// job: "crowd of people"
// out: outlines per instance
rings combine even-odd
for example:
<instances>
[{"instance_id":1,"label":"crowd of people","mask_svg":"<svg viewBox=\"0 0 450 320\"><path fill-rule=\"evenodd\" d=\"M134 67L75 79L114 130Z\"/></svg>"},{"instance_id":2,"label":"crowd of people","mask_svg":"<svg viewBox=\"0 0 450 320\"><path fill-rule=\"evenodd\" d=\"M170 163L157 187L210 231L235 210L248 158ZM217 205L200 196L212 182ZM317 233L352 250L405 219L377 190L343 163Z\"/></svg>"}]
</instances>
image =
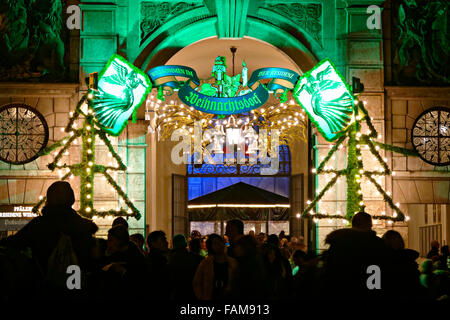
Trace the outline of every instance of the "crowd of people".
<instances>
[{"instance_id":1,"label":"crowd of people","mask_svg":"<svg viewBox=\"0 0 450 320\"><path fill-rule=\"evenodd\" d=\"M74 194L68 182L56 182L48 189L46 205L41 216L35 218L16 234L0 241L0 276L1 298L9 299L26 294L42 297L73 298L120 298L126 293L135 297L176 300L215 300L234 299L238 300L259 299L271 300L328 298L333 299L349 298L360 299L380 298L445 300L450 298L450 279L448 265L448 245L440 248L437 242L432 242L432 249L420 269L416 261L419 255L417 251L406 249L401 234L390 229L380 239L373 230L370 215L364 212L356 213L352 221L352 227L331 232L325 240L330 247L320 255L307 251L299 240L284 234L244 234L244 223L236 219L227 222L225 235L211 234L202 236L198 231L193 231L188 238L181 234L173 235L170 248L165 232L153 231L146 238L141 234L129 234L127 221L120 217L115 219L106 239L94 237L98 229L94 222L79 215L72 209ZM69 265L80 266L80 280L66 270ZM380 272L379 278L373 270L369 266L376 266Z\"/></svg>"}]
</instances>

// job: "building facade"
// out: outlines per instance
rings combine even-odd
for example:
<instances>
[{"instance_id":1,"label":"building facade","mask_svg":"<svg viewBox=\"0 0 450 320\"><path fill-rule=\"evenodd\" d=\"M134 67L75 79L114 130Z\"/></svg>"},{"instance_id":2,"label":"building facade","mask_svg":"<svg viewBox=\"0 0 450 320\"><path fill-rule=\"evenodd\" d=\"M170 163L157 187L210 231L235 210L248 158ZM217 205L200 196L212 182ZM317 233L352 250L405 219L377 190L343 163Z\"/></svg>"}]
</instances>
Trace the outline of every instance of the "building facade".
<instances>
[{"instance_id":1,"label":"building facade","mask_svg":"<svg viewBox=\"0 0 450 320\"><path fill-rule=\"evenodd\" d=\"M342 0L289 1L268 0L264 1L248 0L225 1L219 0L162 1L97 0L92 1L69 1L61 7L63 31L54 30L54 55L57 60L60 44L65 45L64 64L67 68L65 79L37 78L33 81L13 76L0 84L0 104L22 103L36 108L46 119L49 129L49 144L61 138L70 113L87 89L85 79L92 72L99 72L113 53L118 53L145 72L158 65L169 64L187 65L195 69L200 77L208 78L216 55L224 55L231 61L230 47L235 46L238 66L244 58L250 72L261 67L282 67L304 73L325 58L331 59L349 84L357 76L365 86L359 99L367 102L366 106L381 137L378 141L412 150L411 130L415 120L423 111L435 106L447 107L450 99L449 79L444 67L437 67L433 51L448 57L448 52L439 52L445 44L439 35L448 19L448 4L442 3L443 13L431 5L413 6L410 1ZM144 216L138 221L130 219L131 227L138 233L161 229L172 235L175 219L187 219L182 213L186 208L188 180L176 177L186 176L186 166L171 163L170 156L175 141L159 141L156 133L148 133L145 107L140 107L137 124L130 123L120 137L112 140L128 169L127 174L119 174L116 179ZM410 247L423 253L430 240L436 239L448 244L450 233L450 175L447 167L432 166L417 157L406 156L390 151L381 152L397 175L383 178L382 185L412 220L391 225L380 223L374 226L380 236L388 228L394 228L402 234ZM290 146L289 196L291 200L290 231L307 239L310 247L325 249L324 238L331 230L344 226L334 221L321 220L317 223L297 218L296 214L304 209L306 201L325 185L326 177L313 175L311 170L329 150L329 145L311 125L308 142L299 141ZM50 154L23 165L16 165L0 162L0 205L28 205L35 203L51 183L59 178L45 166L52 160ZM317 209L321 212L346 212L346 188L345 181L330 190ZM102 179L95 182L95 207L115 208L120 205L118 198ZM393 214L381 196L368 184L363 184L363 191L367 212ZM65 30L67 20L74 18L67 10L72 4L80 8L80 30ZM431 27L420 33L411 17L421 15ZM334 160L335 169L345 167L346 151L343 147ZM413 43L414 35L426 33L435 42ZM66 158L67 163L78 163L79 151L75 146ZM377 166L368 152L363 149L363 161L369 166ZM104 235L111 221L106 218L97 220ZM109 162L99 144L96 148L98 161ZM74 179L72 185L77 193L80 184ZM57 68L47 68L52 72L57 74ZM402 18L402 9L408 18ZM403 45L409 41L410 47Z\"/></svg>"}]
</instances>

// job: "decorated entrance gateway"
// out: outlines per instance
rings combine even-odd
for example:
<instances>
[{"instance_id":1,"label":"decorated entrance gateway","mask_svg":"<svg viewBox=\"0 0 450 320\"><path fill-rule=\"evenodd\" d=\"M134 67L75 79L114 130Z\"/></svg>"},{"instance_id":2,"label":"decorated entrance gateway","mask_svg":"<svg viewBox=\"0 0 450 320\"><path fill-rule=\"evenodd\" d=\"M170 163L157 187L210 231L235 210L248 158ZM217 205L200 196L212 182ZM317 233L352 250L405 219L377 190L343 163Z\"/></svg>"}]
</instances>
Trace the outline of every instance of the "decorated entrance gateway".
<instances>
[{"instance_id":1,"label":"decorated entrance gateway","mask_svg":"<svg viewBox=\"0 0 450 320\"><path fill-rule=\"evenodd\" d=\"M140 70L118 55L113 55L101 73L98 83L91 83L89 92L81 99L65 130L70 136L45 149L41 154L46 154L57 148L62 147L59 153L55 153L55 160L48 165L51 170L59 169L62 181L76 175L81 176L81 212L88 216L114 214L140 216L139 212L111 176L110 173L119 170L126 170L118 155L112 148L106 134L118 136L125 127L131 115L135 121L136 111L143 103L152 87L158 88L158 98L163 100L177 90L179 98L192 109L197 110L199 117L209 119L203 126L218 129L213 124L213 117L222 118L226 115L236 115L253 113L253 123L245 122L241 126L251 125L254 130L259 130L276 124L264 110L257 112L257 108L261 107L267 102L270 92L284 104L289 91L299 105L291 104L289 111L298 117L301 106L326 140L330 142L337 141L328 155L313 173L331 174L332 178L328 183L309 204L303 215L319 218L334 218L349 221L354 213L365 208L361 188L361 180L363 176L375 186L395 212L391 218L381 214L372 218L391 220L404 220L404 215L380 185L375 177L391 173L386 163L378 153L379 148L389 148L389 146L371 141L377 135L367 111L361 102L354 98L352 91L329 59L324 60L311 70L301 76L292 70L279 68L264 68L255 70L247 81L247 69L244 61L242 73L231 77L227 75L225 58L221 56L216 58L211 77L200 81L194 69L184 66L159 66L148 71L149 78ZM104 212L95 210L93 206L93 186L95 173L100 173L124 199L128 209L118 208L115 213L110 211ZM314 208L323 195L334 185L339 177L345 177L347 181L347 215L320 213L315 213ZM109 148L112 157L117 161L118 165L103 166L94 164L93 150L96 136L100 137ZM68 147L78 137L82 137L83 164L69 166L58 161ZM328 170L325 164L343 142L347 143L347 168L342 170ZM361 154L361 145L366 145L384 168L380 171L368 171L364 169ZM75 121L81 114L85 120L82 129L75 129ZM367 134L361 134L361 123L364 119L370 129ZM186 117L192 122L190 115L181 111L175 123ZM408 150L398 148L394 151L414 153ZM42 199L34 209L35 212L46 199ZM244 153L250 153L255 151L249 147ZM281 113L281 109L274 109L273 114ZM290 128L290 124L285 117L284 121ZM286 115L289 119L294 118L292 114ZM283 142L288 143L287 137Z\"/></svg>"}]
</instances>

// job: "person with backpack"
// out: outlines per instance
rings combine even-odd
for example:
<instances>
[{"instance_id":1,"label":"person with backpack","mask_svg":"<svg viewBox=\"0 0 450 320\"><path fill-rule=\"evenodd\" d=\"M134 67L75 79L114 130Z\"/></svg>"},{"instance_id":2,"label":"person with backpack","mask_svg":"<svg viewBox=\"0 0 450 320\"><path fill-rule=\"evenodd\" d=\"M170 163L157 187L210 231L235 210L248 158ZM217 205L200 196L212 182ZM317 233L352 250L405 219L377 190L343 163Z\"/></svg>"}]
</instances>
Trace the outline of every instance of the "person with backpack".
<instances>
[{"instance_id":1,"label":"person with backpack","mask_svg":"<svg viewBox=\"0 0 450 320\"><path fill-rule=\"evenodd\" d=\"M67 279L70 275L66 269L71 265L78 265L81 271L81 279L85 275L91 256L91 250L95 245L95 239L93 235L98 231L98 226L90 220L80 216L72 207L75 201L74 193L69 183L64 181L56 181L48 188L46 203L42 211L42 215L33 219L17 233L3 240L1 244L8 247L21 248L29 247L40 271L42 278L44 292L49 296L63 297L71 292L67 287ZM78 292L84 292L83 284Z\"/></svg>"}]
</instances>

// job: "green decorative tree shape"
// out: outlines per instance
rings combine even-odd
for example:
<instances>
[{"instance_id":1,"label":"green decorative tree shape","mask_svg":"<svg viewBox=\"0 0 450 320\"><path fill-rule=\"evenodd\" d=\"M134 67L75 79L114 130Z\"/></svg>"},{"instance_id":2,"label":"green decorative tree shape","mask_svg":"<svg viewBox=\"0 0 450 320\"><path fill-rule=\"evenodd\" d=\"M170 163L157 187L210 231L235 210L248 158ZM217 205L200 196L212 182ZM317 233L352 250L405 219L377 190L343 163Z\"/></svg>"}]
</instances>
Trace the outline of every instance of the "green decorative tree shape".
<instances>
[{"instance_id":1,"label":"green decorative tree shape","mask_svg":"<svg viewBox=\"0 0 450 320\"><path fill-rule=\"evenodd\" d=\"M70 134L43 150L39 155L46 155L59 148L52 162L48 164L48 168L53 171L58 170L65 171L65 173L60 173L60 180L66 180L73 176L80 176L80 195L79 193L80 204L79 213L84 216L90 218L94 216L121 216L134 217L139 220L141 216L139 211L129 199L125 192L120 187L109 173L122 171L123 172L127 170L119 155L115 151L104 130L100 127L95 119L91 101L94 97L91 92L81 98L71 116L69 121L64 131ZM127 210L121 208L117 210L97 211L94 207L94 178L95 174L100 174L104 176L106 180L115 190L124 201L128 208ZM95 163L95 144L96 138L100 138L109 150L111 155L117 162L116 166L106 166ZM77 164L69 165L61 163L61 159L71 145L75 142L77 138L81 138L81 162ZM44 196L33 208L33 212L38 212L46 200ZM83 118L83 124L81 128L77 128L76 121L81 115ZM87 112L82 111L82 106L86 101L88 105Z\"/></svg>"},{"instance_id":2,"label":"green decorative tree shape","mask_svg":"<svg viewBox=\"0 0 450 320\"><path fill-rule=\"evenodd\" d=\"M391 170L383 159L378 151L382 149L394 151L413 156L417 155L413 151L373 141L378 135L369 115L362 102L355 100L355 112L354 119L348 127L330 150L326 157L322 160L317 169L313 169L313 173L322 174L331 174L332 178L307 206L303 213L303 217L309 217L315 219L345 219L350 221L355 213L359 211L364 211L365 207L361 187L361 179L364 177L373 184L394 212L392 217L385 215L372 215L372 219L377 219L395 221L404 221L405 216L398 206L394 204L391 197L375 179L376 176L384 176L392 174ZM337 214L324 214L314 212L315 207L329 189L335 185L339 177L345 177L347 184L347 206L345 216ZM326 164L339 148L346 141L347 151L347 168L340 170L334 170L326 168ZM376 171L372 170L365 170L361 150L363 145L368 146L370 152L381 166L381 170ZM361 134L361 123L365 121L369 129L367 134ZM405 218L409 221L409 216Z\"/></svg>"}]
</instances>

